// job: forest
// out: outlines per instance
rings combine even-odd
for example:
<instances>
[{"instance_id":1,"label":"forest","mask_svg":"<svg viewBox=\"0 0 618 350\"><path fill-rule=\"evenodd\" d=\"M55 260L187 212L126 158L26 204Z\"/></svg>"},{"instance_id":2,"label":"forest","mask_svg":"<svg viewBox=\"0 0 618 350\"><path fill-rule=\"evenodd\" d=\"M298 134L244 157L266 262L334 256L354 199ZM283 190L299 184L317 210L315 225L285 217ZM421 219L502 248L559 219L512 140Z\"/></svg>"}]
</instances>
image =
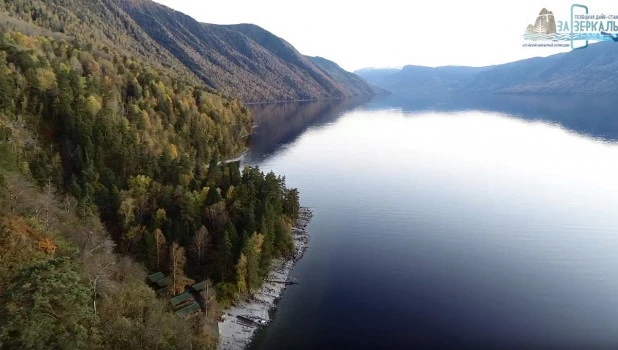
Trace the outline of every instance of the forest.
<instances>
[{"instance_id":1,"label":"forest","mask_svg":"<svg viewBox=\"0 0 618 350\"><path fill-rule=\"evenodd\" d=\"M16 1L0 0L0 8L11 21L17 19L58 34L78 37L97 43L102 43L119 52L127 53L150 64L160 70L198 82L227 95L245 101L274 101L306 99L342 98L359 95L371 96L377 91L359 77L342 69L332 62L302 55L289 43L274 34L255 25L248 24L232 25L218 25L201 23L189 16L150 0L106 0L102 1L82 0L24 0ZM0 11L0 23L4 20Z\"/></svg>"},{"instance_id":2,"label":"forest","mask_svg":"<svg viewBox=\"0 0 618 350\"><path fill-rule=\"evenodd\" d=\"M193 80L172 74L100 43L39 32L32 28L19 32L10 27L0 32L0 238L0 319L0 348L213 348L216 343L216 320L218 309L257 289L275 258L292 254L291 227L299 212L299 191L286 187L284 178L251 166L240 170L239 164L224 162L244 151L253 121L250 113L239 101L227 99ZM183 291L186 285L207 279L215 288L218 302L208 313L187 320L171 313L165 299L156 299L154 291L146 283L146 273L162 271L172 278L171 296Z\"/></svg>"}]
</instances>

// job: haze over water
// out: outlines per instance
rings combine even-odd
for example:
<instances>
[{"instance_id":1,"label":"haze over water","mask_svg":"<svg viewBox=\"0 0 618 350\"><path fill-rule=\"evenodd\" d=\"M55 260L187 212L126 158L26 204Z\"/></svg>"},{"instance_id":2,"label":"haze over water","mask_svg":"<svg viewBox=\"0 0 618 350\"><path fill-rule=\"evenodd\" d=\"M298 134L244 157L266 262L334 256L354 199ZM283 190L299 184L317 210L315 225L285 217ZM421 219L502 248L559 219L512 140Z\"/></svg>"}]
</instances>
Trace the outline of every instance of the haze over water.
<instances>
[{"instance_id":1,"label":"haze over water","mask_svg":"<svg viewBox=\"0 0 618 350\"><path fill-rule=\"evenodd\" d=\"M258 336L252 347L261 349L392 348L615 348L618 344L618 151L614 101L607 99L576 101L571 98L542 98L450 99L445 101L391 97L365 103L333 101L263 107L256 111L259 125L246 164L257 164L264 170L285 174L288 184L300 190L302 204L314 209L309 250L292 273L301 283L288 288L281 300L274 322Z\"/></svg>"}]
</instances>

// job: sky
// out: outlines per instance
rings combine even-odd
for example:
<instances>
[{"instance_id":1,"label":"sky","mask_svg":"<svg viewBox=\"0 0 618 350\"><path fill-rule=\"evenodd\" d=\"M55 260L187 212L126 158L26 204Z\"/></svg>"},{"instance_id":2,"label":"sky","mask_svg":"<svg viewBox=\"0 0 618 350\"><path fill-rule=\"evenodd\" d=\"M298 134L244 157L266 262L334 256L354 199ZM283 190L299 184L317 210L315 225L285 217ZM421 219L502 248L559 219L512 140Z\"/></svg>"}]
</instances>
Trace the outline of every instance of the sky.
<instances>
[{"instance_id":1,"label":"sky","mask_svg":"<svg viewBox=\"0 0 618 350\"><path fill-rule=\"evenodd\" d=\"M399 67L410 64L434 67L447 65L484 66L504 63L537 56L546 56L569 50L557 48L535 48L523 47L522 35L528 24L533 24L540 11L544 7L553 12L557 20L569 20L571 2L555 0L484 1L480 0L456 1L427 0L422 2L395 0L368 0L364 1L338 0L289 1L281 0L233 0L211 1L189 0L154 0L160 3L187 14L201 22L220 24L254 23L284 39L305 55L320 56L333 60L345 69L351 71L367 67ZM618 3L611 1L592 1L582 0L578 2L588 6L591 14L618 14Z\"/></svg>"}]
</instances>

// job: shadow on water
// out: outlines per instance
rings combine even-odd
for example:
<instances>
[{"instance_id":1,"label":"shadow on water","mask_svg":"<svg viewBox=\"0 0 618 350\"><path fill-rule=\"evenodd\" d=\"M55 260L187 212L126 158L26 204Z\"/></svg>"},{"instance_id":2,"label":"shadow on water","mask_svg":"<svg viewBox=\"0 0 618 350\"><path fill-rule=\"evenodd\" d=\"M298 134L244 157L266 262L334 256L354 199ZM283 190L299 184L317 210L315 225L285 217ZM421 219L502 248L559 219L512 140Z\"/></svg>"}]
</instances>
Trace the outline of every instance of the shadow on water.
<instances>
[{"instance_id":1,"label":"shadow on water","mask_svg":"<svg viewBox=\"0 0 618 350\"><path fill-rule=\"evenodd\" d=\"M558 124L567 129L594 137L612 141L618 140L618 96L593 96L537 95L490 95L446 94L441 96L418 96L394 95L377 97L365 106L369 110L398 109L405 113L413 114L419 112L433 111L440 112L454 112L475 110L504 113L522 119L534 121L544 121Z\"/></svg>"},{"instance_id":2,"label":"shadow on water","mask_svg":"<svg viewBox=\"0 0 618 350\"><path fill-rule=\"evenodd\" d=\"M294 142L308 129L317 128L334 122L346 112L362 106L368 102L370 98L354 98L343 100L330 100L268 104L251 106L254 116L256 127L251 138L251 146L248 158L250 162L261 162L273 155L276 151Z\"/></svg>"}]
</instances>

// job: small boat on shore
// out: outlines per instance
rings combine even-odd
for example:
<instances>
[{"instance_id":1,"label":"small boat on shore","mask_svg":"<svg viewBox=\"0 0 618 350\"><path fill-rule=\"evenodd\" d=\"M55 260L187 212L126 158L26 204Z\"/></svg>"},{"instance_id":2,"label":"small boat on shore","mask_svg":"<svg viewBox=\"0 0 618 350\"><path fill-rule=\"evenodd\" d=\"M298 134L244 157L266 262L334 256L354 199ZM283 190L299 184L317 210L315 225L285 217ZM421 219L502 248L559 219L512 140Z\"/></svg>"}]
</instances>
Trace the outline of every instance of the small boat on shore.
<instances>
[{"instance_id":1,"label":"small boat on shore","mask_svg":"<svg viewBox=\"0 0 618 350\"><path fill-rule=\"evenodd\" d=\"M268 324L268 320L258 316L248 315L238 315L237 318L241 321L250 325L257 326L264 326Z\"/></svg>"},{"instance_id":2,"label":"small boat on shore","mask_svg":"<svg viewBox=\"0 0 618 350\"><path fill-rule=\"evenodd\" d=\"M290 285L294 285L300 283L295 279L291 280L265 280L265 282L270 283L276 283L283 284L287 286Z\"/></svg>"}]
</instances>

